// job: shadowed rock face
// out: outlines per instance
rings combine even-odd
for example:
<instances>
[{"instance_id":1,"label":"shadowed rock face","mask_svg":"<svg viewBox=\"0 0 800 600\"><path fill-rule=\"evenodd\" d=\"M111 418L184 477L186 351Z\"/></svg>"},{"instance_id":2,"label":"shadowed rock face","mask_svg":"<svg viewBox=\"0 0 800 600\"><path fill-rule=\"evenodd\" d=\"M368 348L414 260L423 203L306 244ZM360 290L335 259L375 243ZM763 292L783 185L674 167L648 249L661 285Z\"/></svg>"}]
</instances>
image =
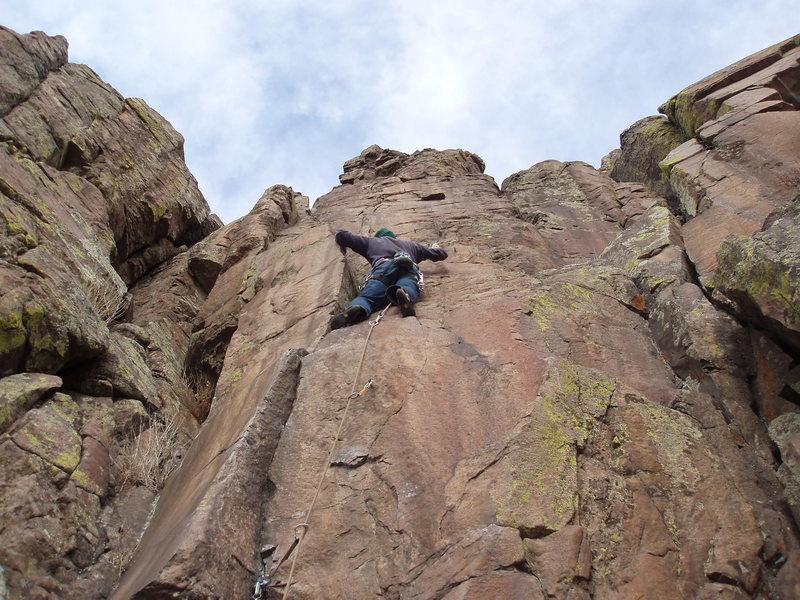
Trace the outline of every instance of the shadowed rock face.
<instances>
[{"instance_id":1,"label":"shadowed rock face","mask_svg":"<svg viewBox=\"0 0 800 600\"><path fill-rule=\"evenodd\" d=\"M664 105L667 117L651 117L631 127L603 173L583 163L542 162L495 185L479 157L462 150L403 153L372 146L345 164L339 185L308 209L306 199L284 185L270 187L246 217L219 228L182 162L180 136L140 100L123 99L85 67L66 62L66 42L37 33L21 36L3 28L0 38L4 66L0 118L0 295L0 512L0 587L10 598L241 598L251 596L264 553L268 565L286 552L312 501L349 396L371 379L374 385L353 399L308 524L290 598L784 598L800 595L800 468L797 155L798 37L766 50L689 88ZM368 236L385 225L404 238L447 248L447 261L421 264L427 284L413 319L392 308L380 322L329 331L328 319L351 299L369 268L358 255L341 255L331 235L339 227ZM286 562L272 580L285 584L290 567Z\"/></svg>"}]
</instances>

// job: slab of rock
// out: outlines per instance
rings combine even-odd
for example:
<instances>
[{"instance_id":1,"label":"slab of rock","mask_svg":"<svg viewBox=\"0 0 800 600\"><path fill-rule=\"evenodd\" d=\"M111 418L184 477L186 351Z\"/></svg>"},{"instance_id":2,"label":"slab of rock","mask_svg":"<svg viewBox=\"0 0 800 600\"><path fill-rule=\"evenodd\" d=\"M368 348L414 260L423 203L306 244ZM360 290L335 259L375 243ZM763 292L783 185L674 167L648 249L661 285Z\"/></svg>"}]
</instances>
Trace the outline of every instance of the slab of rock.
<instances>
[{"instance_id":1,"label":"slab of rock","mask_svg":"<svg viewBox=\"0 0 800 600\"><path fill-rule=\"evenodd\" d=\"M81 459L79 464L71 474L71 478L77 486L101 498L105 497L109 488L111 469L109 453L107 447L94 438L88 436L83 438Z\"/></svg>"},{"instance_id":2,"label":"slab of rock","mask_svg":"<svg viewBox=\"0 0 800 600\"><path fill-rule=\"evenodd\" d=\"M229 590L220 593L232 597L253 591L249 569L255 558L262 507L258 499L268 495L268 481L262 476L278 441L278 435L292 405L300 355L299 348L314 347L325 329L337 298L343 266L339 252L331 245L320 243L330 237L329 230L306 217L277 236L267 248L257 247L243 257L254 275L265 282L243 308L216 389L216 397L206 421L192 449L164 493L141 545L146 561L133 563L113 597L122 599L141 590L187 590L188 573L220 552L228 557L224 566L206 571L206 576L191 575L196 589Z\"/></svg>"},{"instance_id":3,"label":"slab of rock","mask_svg":"<svg viewBox=\"0 0 800 600\"><path fill-rule=\"evenodd\" d=\"M770 437L777 445L780 451L782 463L778 471L779 476L786 489L786 498L797 520L800 515L800 413L795 412L782 415L776 418L770 423L769 430Z\"/></svg>"},{"instance_id":4,"label":"slab of rock","mask_svg":"<svg viewBox=\"0 0 800 600\"><path fill-rule=\"evenodd\" d=\"M668 174L670 186L682 209L691 219L683 229L687 252L696 266L702 282L707 286L717 266L717 253L725 239L732 235L751 236L761 230L773 213L796 197L797 183L800 179L800 161L798 132L797 92L800 86L800 37L796 37L747 58L683 91L661 108L689 134L696 137L676 148L661 162L662 169Z\"/></svg>"},{"instance_id":5,"label":"slab of rock","mask_svg":"<svg viewBox=\"0 0 800 600\"><path fill-rule=\"evenodd\" d=\"M590 579L592 555L588 537L582 527L574 525L562 528L558 532L541 539L525 539L526 558L533 573L539 580L550 597L567 597L570 591L586 590L580 587L580 581ZM581 597L577 593L572 597Z\"/></svg>"},{"instance_id":6,"label":"slab of rock","mask_svg":"<svg viewBox=\"0 0 800 600\"><path fill-rule=\"evenodd\" d=\"M470 589L458 575L466 568L475 582L492 580L497 596L514 595L518 577L496 576L498 566L472 563L458 548L484 527L497 526L516 531L519 537L558 535L579 518L594 550L584 592L611 597L645 593L648 584L667 596L704 594L710 585L751 590L767 568L759 556L765 528L780 541L765 553L785 557L797 542L782 529L789 516L771 499L780 485L754 447L739 449L725 419L727 412L707 394L686 392L651 340L644 295L655 302L660 293L693 277L681 247L680 222L671 218L663 202L633 221L622 268L609 266L606 260L543 272L523 286L504 261L483 262L485 248L494 241L466 227L476 195L446 193L437 208L436 225L445 244L451 234L455 242L450 258L426 269L432 284L418 306L418 320L384 318L370 337L368 372L376 381L348 417L297 568L295 588L299 597L371 596L382 590L409 597L435 597L446 579L466 593ZM334 433L353 375L336 368L358 354L368 326L364 323L332 333L305 359L295 403L269 471L276 490L268 507L264 542L286 549L293 538L292 527L305 513L326 456L325 442ZM351 189L353 229L366 234L397 219L396 207L410 233L431 230L425 202L417 200L416 220L410 221L412 202L378 204L370 197L395 182L376 177L369 185L356 181L319 200L314 211L345 226L347 209L342 196ZM713 330L713 306L703 305L708 314L698 327ZM450 186L464 177L475 190L474 175L453 172ZM399 173L415 157L393 156ZM715 355L710 342L696 349L704 358ZM501 207L493 216L500 231L507 213ZM758 485L743 474L756 471L763 480ZM685 354L695 343L678 340ZM492 328L485 327L481 315L491 315ZM481 201L493 203L488 187ZM733 466L720 472L716 460ZM687 574L676 581L676 569Z\"/></svg>"},{"instance_id":7,"label":"slab of rock","mask_svg":"<svg viewBox=\"0 0 800 600\"><path fill-rule=\"evenodd\" d=\"M561 163L557 161L545 161L528 170L512 175L503 182L502 191L511 199L515 211L522 219L534 224L547 243L549 256L560 258L560 264L572 264L598 255L621 230L617 220L620 205L614 196L614 183L608 178L583 163Z\"/></svg>"},{"instance_id":8,"label":"slab of rock","mask_svg":"<svg viewBox=\"0 0 800 600\"><path fill-rule=\"evenodd\" d=\"M40 408L33 409L26 414L11 437L19 447L32 453L70 475L78 465L81 457L81 439L76 429L78 414L78 407L66 394L57 394L55 398Z\"/></svg>"},{"instance_id":9,"label":"slab of rock","mask_svg":"<svg viewBox=\"0 0 800 600\"><path fill-rule=\"evenodd\" d=\"M207 207L182 159L182 138L158 115L140 100L125 100L87 67L66 62L66 41L62 38L49 38L40 32L21 36L3 28L0 51L12 82L0 122L4 142L0 148L0 172L3 182L0 198L0 219L3 293L0 299L0 325L9 338L0 348L4 375L20 370L55 373L67 365L98 357L108 343L106 324L120 317L127 307L126 285L185 244L191 244L214 227Z\"/></svg>"},{"instance_id":10,"label":"slab of rock","mask_svg":"<svg viewBox=\"0 0 800 600\"><path fill-rule=\"evenodd\" d=\"M18 418L43 398L61 387L62 381L60 377L38 373L19 373L0 379L0 434L11 427Z\"/></svg>"},{"instance_id":11,"label":"slab of rock","mask_svg":"<svg viewBox=\"0 0 800 600\"><path fill-rule=\"evenodd\" d=\"M444 596L442 600L478 600L488 598L504 598L508 600L543 600L545 597L542 591L540 582L534 577L523 572L508 570L499 570L484 576L470 579L456 586Z\"/></svg>"},{"instance_id":12,"label":"slab of rock","mask_svg":"<svg viewBox=\"0 0 800 600\"><path fill-rule=\"evenodd\" d=\"M56 484L65 485L66 481L63 471L52 466L36 455L22 449L13 441L7 438L0 442L0 456L2 460L4 476L11 485L5 485L0 490L0 507L2 511L4 527L0 537L0 559L3 565L5 581L10 591L17 595L21 589L25 594L32 593L38 582L50 576L51 569L57 568L65 552L70 550L67 540L69 534L65 529L75 529L75 525L61 520L61 511L58 504L59 492ZM54 477L56 471L61 474L60 478ZM31 560L35 556L39 559Z\"/></svg>"},{"instance_id":13,"label":"slab of rock","mask_svg":"<svg viewBox=\"0 0 800 600\"><path fill-rule=\"evenodd\" d=\"M37 31L27 35L20 35L5 27L0 27L0 50L4 57L3 65L0 71L4 87L0 93L0 116L4 116L12 108L28 97L38 84L49 72L62 66L67 60L67 40L62 36L51 37Z\"/></svg>"},{"instance_id":14,"label":"slab of rock","mask_svg":"<svg viewBox=\"0 0 800 600\"><path fill-rule=\"evenodd\" d=\"M727 102L735 95L750 91L754 88L771 88L781 91L781 96L791 102L792 92L797 86L796 68L800 36L794 36L720 70L685 89L662 105L659 110L680 126L690 136L694 136L699 128L707 122L720 117L725 111Z\"/></svg>"},{"instance_id":15,"label":"slab of rock","mask_svg":"<svg viewBox=\"0 0 800 600\"><path fill-rule=\"evenodd\" d=\"M465 536L446 550L441 557L428 561L423 568L412 571L413 580L404 586L403 595L409 598L427 598L439 596L455 583L459 583L481 577L485 580L492 574L524 561L523 547L517 531L512 528L507 528L491 525L479 530L466 532ZM494 581L495 586L502 585L497 591L503 598L507 596L507 587L517 587L519 581L505 579L501 582Z\"/></svg>"}]
</instances>

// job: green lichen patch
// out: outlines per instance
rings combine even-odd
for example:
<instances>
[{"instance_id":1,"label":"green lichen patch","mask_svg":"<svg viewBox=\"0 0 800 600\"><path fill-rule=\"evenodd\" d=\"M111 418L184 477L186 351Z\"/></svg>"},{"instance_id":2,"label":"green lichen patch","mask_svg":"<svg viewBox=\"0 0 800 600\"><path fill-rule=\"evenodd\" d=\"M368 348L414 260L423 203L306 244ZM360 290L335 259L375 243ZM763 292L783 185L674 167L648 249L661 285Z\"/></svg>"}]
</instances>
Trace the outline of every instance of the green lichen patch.
<instances>
[{"instance_id":1,"label":"green lichen patch","mask_svg":"<svg viewBox=\"0 0 800 600\"><path fill-rule=\"evenodd\" d=\"M99 496L103 495L101 491L89 475L89 474L83 471L77 469L71 473L70 479L80 488L93 493Z\"/></svg>"},{"instance_id":2,"label":"green lichen patch","mask_svg":"<svg viewBox=\"0 0 800 600\"><path fill-rule=\"evenodd\" d=\"M594 305L594 292L589 288L569 282L558 282L527 297L527 308L526 312L534 321L541 332L546 333L558 322L568 319L574 319L576 314L583 313L593 313L597 311Z\"/></svg>"},{"instance_id":3,"label":"green lichen patch","mask_svg":"<svg viewBox=\"0 0 800 600\"><path fill-rule=\"evenodd\" d=\"M660 205L655 205L644 213L632 227L626 230L608 246L601 256L604 261L620 268L641 287L652 293L657 289L684 276L684 267L680 245L680 224L667 207Z\"/></svg>"},{"instance_id":4,"label":"green lichen patch","mask_svg":"<svg viewBox=\"0 0 800 600\"><path fill-rule=\"evenodd\" d=\"M658 454L658 460L663 470L672 480L689 489L695 489L700 481L700 474L694 464L691 455L697 441L702 438L702 434L686 415L659 405L646 402L641 402L633 405L644 421L648 436Z\"/></svg>"},{"instance_id":5,"label":"green lichen patch","mask_svg":"<svg viewBox=\"0 0 800 600\"><path fill-rule=\"evenodd\" d=\"M21 427L11 437L19 447L32 453L65 472L72 473L79 464L81 456L81 439L74 425L69 420L72 415L77 413L77 408L67 396L60 394L58 398L48 403L40 409L35 409L28 412Z\"/></svg>"},{"instance_id":6,"label":"green lichen patch","mask_svg":"<svg viewBox=\"0 0 800 600\"><path fill-rule=\"evenodd\" d=\"M694 93L684 90L666 102L659 110L669 116L673 121L677 123L688 136L694 137L700 126L706 122L715 118L721 102L704 97L702 103L696 100Z\"/></svg>"},{"instance_id":7,"label":"green lichen patch","mask_svg":"<svg viewBox=\"0 0 800 600\"><path fill-rule=\"evenodd\" d=\"M497 507L497 524L516 527L525 535L531 537L558 530L569 522L577 509L577 455L611 404L618 385L602 374L579 366L568 361L561 361L551 372L536 403L536 408L523 427L518 430L509 444L510 451L503 464L507 476L500 479L508 482L504 490L496 490L494 497Z\"/></svg>"},{"instance_id":8,"label":"green lichen patch","mask_svg":"<svg viewBox=\"0 0 800 600\"><path fill-rule=\"evenodd\" d=\"M577 469L576 451L570 438L564 430L558 414L546 401L544 413L531 420L528 427L517 437L504 465L508 472L507 488L493 493L497 508L496 519L498 525L516 527L527 537L535 537L558 530L570 521L576 509Z\"/></svg>"},{"instance_id":9,"label":"green lichen patch","mask_svg":"<svg viewBox=\"0 0 800 600\"><path fill-rule=\"evenodd\" d=\"M167 214L169 210L169 207L155 202L148 205L152 213L154 222L157 222L164 218Z\"/></svg>"},{"instance_id":10,"label":"green lichen patch","mask_svg":"<svg viewBox=\"0 0 800 600\"><path fill-rule=\"evenodd\" d=\"M0 358L7 364L11 362L10 357L15 354L19 353L24 347L26 339L26 331L23 322L23 316L22 311L16 311L11 307L6 307L4 302L0 301Z\"/></svg>"},{"instance_id":11,"label":"green lichen patch","mask_svg":"<svg viewBox=\"0 0 800 600\"><path fill-rule=\"evenodd\" d=\"M142 121L155 138L162 142L169 142L171 137L165 127L165 123L162 118L149 107L144 101L134 98L130 98L126 100L127 105L131 108Z\"/></svg>"},{"instance_id":12,"label":"green lichen patch","mask_svg":"<svg viewBox=\"0 0 800 600\"><path fill-rule=\"evenodd\" d=\"M80 424L80 411L76 402L67 394L61 392L57 392L48 404L58 416L73 427L78 428Z\"/></svg>"},{"instance_id":13,"label":"green lichen patch","mask_svg":"<svg viewBox=\"0 0 800 600\"><path fill-rule=\"evenodd\" d=\"M589 426L598 419L602 418L610 406L617 388L617 383L606 375L600 372L584 368L565 360L560 362L554 373L554 384L553 392L557 401L570 413L570 419L575 423L580 425L580 431L588 433Z\"/></svg>"},{"instance_id":14,"label":"green lichen patch","mask_svg":"<svg viewBox=\"0 0 800 600\"><path fill-rule=\"evenodd\" d=\"M4 225L5 232L7 236L15 238L20 247L29 249L37 246L39 242L34 225L30 221L25 215L18 214L13 205L6 210L5 206L0 214L0 228Z\"/></svg>"},{"instance_id":15,"label":"green lichen patch","mask_svg":"<svg viewBox=\"0 0 800 600\"><path fill-rule=\"evenodd\" d=\"M528 297L528 309L532 318L543 333L549 330L551 326L551 320L552 316L556 311L556 305L555 301L549 293L538 293Z\"/></svg>"},{"instance_id":16,"label":"green lichen patch","mask_svg":"<svg viewBox=\"0 0 800 600\"><path fill-rule=\"evenodd\" d=\"M496 222L489 219L480 219L476 225L478 229L477 233L484 237L491 237L497 235L500 231L500 224Z\"/></svg>"},{"instance_id":17,"label":"green lichen patch","mask_svg":"<svg viewBox=\"0 0 800 600\"><path fill-rule=\"evenodd\" d=\"M241 380L244 374L243 369L239 367L237 367L230 376L227 382L226 390L230 394Z\"/></svg>"},{"instance_id":18,"label":"green lichen patch","mask_svg":"<svg viewBox=\"0 0 800 600\"><path fill-rule=\"evenodd\" d=\"M784 256L774 251L761 239L742 236L723 241L718 252L718 267L711 284L722 293L741 303L758 306L761 312L791 326L800 322L800 264L795 257L788 253Z\"/></svg>"},{"instance_id":19,"label":"green lichen patch","mask_svg":"<svg viewBox=\"0 0 800 600\"><path fill-rule=\"evenodd\" d=\"M62 383L61 378L54 375L35 373L17 373L0 379L0 431L5 431L26 411L31 408L41 399L49 395L52 391L61 387Z\"/></svg>"},{"instance_id":20,"label":"green lichen patch","mask_svg":"<svg viewBox=\"0 0 800 600\"><path fill-rule=\"evenodd\" d=\"M63 328L54 324L47 314L45 307L38 302L31 302L25 305L23 312L23 320L27 335L27 339L30 353L39 355L38 362L45 361L41 366L46 368L49 364L52 370L53 365L61 365L67 355L69 340Z\"/></svg>"},{"instance_id":21,"label":"green lichen patch","mask_svg":"<svg viewBox=\"0 0 800 600\"><path fill-rule=\"evenodd\" d=\"M248 288L248 286L253 284L258 273L254 265L250 265L243 273L240 288L237 294L243 294Z\"/></svg>"},{"instance_id":22,"label":"green lichen patch","mask_svg":"<svg viewBox=\"0 0 800 600\"><path fill-rule=\"evenodd\" d=\"M610 440L610 447L608 451L607 463L614 471L621 472L625 470L626 460L628 457L628 445L631 441L630 433L627 424L621 421L613 424L609 432Z\"/></svg>"}]
</instances>

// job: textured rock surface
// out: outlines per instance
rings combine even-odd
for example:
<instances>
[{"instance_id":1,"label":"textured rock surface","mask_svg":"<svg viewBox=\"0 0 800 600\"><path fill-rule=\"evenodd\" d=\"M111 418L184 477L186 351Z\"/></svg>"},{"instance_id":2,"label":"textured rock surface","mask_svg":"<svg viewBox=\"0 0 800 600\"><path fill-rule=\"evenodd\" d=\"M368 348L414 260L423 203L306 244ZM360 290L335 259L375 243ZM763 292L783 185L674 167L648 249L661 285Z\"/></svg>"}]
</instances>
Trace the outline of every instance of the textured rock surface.
<instances>
[{"instance_id":1,"label":"textured rock surface","mask_svg":"<svg viewBox=\"0 0 800 600\"><path fill-rule=\"evenodd\" d=\"M774 212L796 198L800 175L800 77L800 35L729 67L688 88L660 107L686 134L694 137L671 152L661 163L684 213L692 218L683 229L687 252L704 280L716 270L719 245L731 234L750 236L762 229Z\"/></svg>"},{"instance_id":2,"label":"textured rock surface","mask_svg":"<svg viewBox=\"0 0 800 600\"><path fill-rule=\"evenodd\" d=\"M281 184L268 188L249 214L224 228L209 212L181 158L181 137L140 100L123 99L86 67L66 62L66 41L39 33L21 36L0 31L0 283L0 515L0 586L13 598L243 598L251 595L265 556L268 565L287 550L311 503L348 398L370 379L374 385L353 399L311 515L290 597L474 600L486 598L794 598L800 596L800 358L797 225L799 37L779 44L691 86L663 106L667 116L634 123L600 172L586 164L544 161L495 185L479 157L462 150L402 152L371 146L345 164L340 184L308 210L307 199ZM445 246L449 259L422 265L427 286L414 318L403 319L394 308L380 321L329 332L328 319L354 295L368 268L360 256L340 254L331 237L337 227L368 235L385 225L408 239ZM272 583L287 582L289 563L283 564ZM369 334L363 370L355 374Z\"/></svg>"},{"instance_id":3,"label":"textured rock surface","mask_svg":"<svg viewBox=\"0 0 800 600\"><path fill-rule=\"evenodd\" d=\"M0 508L4 517L0 540L4 580L13 598L98 598L108 596L147 520L153 494L123 493L132 463L157 472L178 460L178 455L146 457L141 432L165 431L168 423L176 424L158 452L165 454L187 442L199 424L190 416L194 394L175 385L184 367L178 341L149 334L147 329L171 331L171 326L143 321L140 326L121 322L131 318L131 291L144 272L166 257L204 237L217 226L182 159L182 137L141 100L123 98L87 67L67 62L67 40L38 32L24 36L0 27L0 372L3 472ZM124 536L119 529L123 514L139 515L126 523ZM135 497L142 501L136 512L123 508Z\"/></svg>"},{"instance_id":4,"label":"textured rock surface","mask_svg":"<svg viewBox=\"0 0 800 600\"><path fill-rule=\"evenodd\" d=\"M615 181L626 182L643 182L657 194L663 197L672 197L672 192L664 174L659 167L659 163L675 148L687 140L688 136L677 126L664 117L651 116L640 120L622 133L620 137L621 146L620 151L609 174Z\"/></svg>"}]
</instances>

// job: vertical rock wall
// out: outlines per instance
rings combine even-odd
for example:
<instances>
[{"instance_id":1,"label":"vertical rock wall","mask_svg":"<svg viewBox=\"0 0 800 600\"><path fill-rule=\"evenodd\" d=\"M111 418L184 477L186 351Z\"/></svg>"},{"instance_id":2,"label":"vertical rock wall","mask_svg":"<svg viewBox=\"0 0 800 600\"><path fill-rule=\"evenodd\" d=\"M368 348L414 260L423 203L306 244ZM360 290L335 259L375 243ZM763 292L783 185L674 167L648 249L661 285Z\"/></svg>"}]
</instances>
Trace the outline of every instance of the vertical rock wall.
<instances>
[{"instance_id":1,"label":"vertical rock wall","mask_svg":"<svg viewBox=\"0 0 800 600\"><path fill-rule=\"evenodd\" d=\"M308 210L305 199L283 185L269 188L248 215L222 229L215 223L180 158L180 137L141 101L122 99L85 67L67 63L64 39L2 30L3 74L0 173L0 279L2 511L0 591L13 598L249 598L262 563L284 554L309 506L350 393L371 379L374 385L352 401L298 561L291 598L793 598L800 595L798 448L800 444L797 205L800 159L796 154L800 37L774 46L690 87L662 106L666 114L634 124L600 172L583 163L545 161L496 185L477 156L461 150L403 153L372 146L345 164L340 184ZM406 238L447 248L447 261L422 264L427 286L412 319L392 308L371 332L360 378L355 375L371 323L329 332L327 321L351 299L368 269L361 257L340 254L331 236L338 227L369 236L384 225ZM130 479L120 460L164 430L168 421L179 427L159 460L162 470L181 460L166 482ZM288 572L287 563L274 576L269 597L280 597Z\"/></svg>"},{"instance_id":2,"label":"vertical rock wall","mask_svg":"<svg viewBox=\"0 0 800 600\"><path fill-rule=\"evenodd\" d=\"M183 354L175 326L151 320L135 308L131 293L147 272L219 227L183 162L182 137L140 99L124 99L87 67L67 62L67 40L37 32L25 36L0 27L0 377L0 452L2 465L0 551L0 596L12 598L98 598L108 596L136 544L165 471L175 464L199 425L192 409L195 395L182 376ZM164 303L193 305L206 295L188 280L184 297Z\"/></svg>"}]
</instances>

